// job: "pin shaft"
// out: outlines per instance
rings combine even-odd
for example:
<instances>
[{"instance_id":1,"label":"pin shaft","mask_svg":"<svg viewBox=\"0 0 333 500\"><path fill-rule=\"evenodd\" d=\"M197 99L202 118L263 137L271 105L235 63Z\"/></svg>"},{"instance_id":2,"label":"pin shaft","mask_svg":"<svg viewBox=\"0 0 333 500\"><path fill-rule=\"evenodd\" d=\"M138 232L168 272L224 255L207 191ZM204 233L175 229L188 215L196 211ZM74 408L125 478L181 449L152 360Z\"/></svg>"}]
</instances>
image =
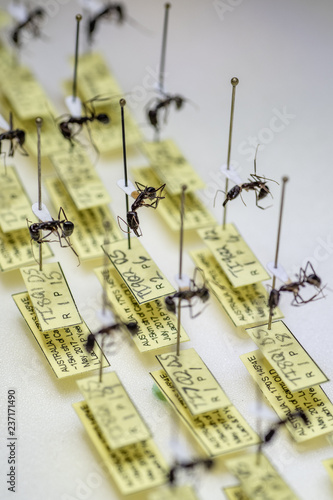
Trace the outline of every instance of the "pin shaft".
<instances>
[{"instance_id":1,"label":"pin shaft","mask_svg":"<svg viewBox=\"0 0 333 500\"><path fill-rule=\"evenodd\" d=\"M80 22L82 18L81 14L77 14L76 17L76 23L77 21L76 28L76 32L75 53L74 70L72 91L73 101L75 101L77 94L77 72L78 64L79 44L79 38Z\"/></svg>"},{"instance_id":2,"label":"pin shaft","mask_svg":"<svg viewBox=\"0 0 333 500\"><path fill-rule=\"evenodd\" d=\"M43 121L42 118L39 117L35 119L37 130L37 157L38 179L38 208L41 212L42 208L42 192L41 169L41 129ZM42 271L43 264L42 249L42 243L39 243L39 270ZM41 231L40 236L41 238Z\"/></svg>"},{"instance_id":3,"label":"pin shaft","mask_svg":"<svg viewBox=\"0 0 333 500\"><path fill-rule=\"evenodd\" d=\"M164 93L164 87L165 65L166 56L167 38L168 26L169 10L171 6L171 4L166 2L165 7L164 23L163 28L162 44L161 53L160 63L159 76L159 88L160 92Z\"/></svg>"},{"instance_id":4,"label":"pin shaft","mask_svg":"<svg viewBox=\"0 0 333 500\"><path fill-rule=\"evenodd\" d=\"M122 139L123 153L124 171L124 175L125 185L127 188L128 184L127 164L126 147L125 124L124 113L124 108L126 104L126 100L122 98L119 102L121 107L121 112L122 134ZM129 211L129 198L127 194L125 194L126 204L126 213L130 212ZM131 249L131 247L130 230L128 233L128 249Z\"/></svg>"},{"instance_id":5,"label":"pin shaft","mask_svg":"<svg viewBox=\"0 0 333 500\"><path fill-rule=\"evenodd\" d=\"M184 185L182 187L181 201L180 216L180 243L179 266L179 278L181 281L182 277L183 252L184 230L184 224L185 202L185 193L188 186ZM181 298L179 298L178 306L177 311L177 356L179 356L180 350L180 340L181 318Z\"/></svg>"}]
</instances>

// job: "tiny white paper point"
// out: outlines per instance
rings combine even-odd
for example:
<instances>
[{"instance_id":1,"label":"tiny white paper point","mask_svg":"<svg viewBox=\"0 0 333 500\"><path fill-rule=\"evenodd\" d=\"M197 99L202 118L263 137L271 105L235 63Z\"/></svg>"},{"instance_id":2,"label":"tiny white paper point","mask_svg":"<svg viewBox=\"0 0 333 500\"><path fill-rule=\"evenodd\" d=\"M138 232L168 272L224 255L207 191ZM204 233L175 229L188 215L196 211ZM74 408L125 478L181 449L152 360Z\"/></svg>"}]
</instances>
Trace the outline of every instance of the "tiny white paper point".
<instances>
[{"instance_id":1,"label":"tiny white paper point","mask_svg":"<svg viewBox=\"0 0 333 500\"><path fill-rule=\"evenodd\" d=\"M233 181L236 185L242 184L242 180L232 166L231 165L228 171L227 166L228 165L224 164L220 167L220 171L229 179Z\"/></svg>"},{"instance_id":2,"label":"tiny white paper point","mask_svg":"<svg viewBox=\"0 0 333 500\"><path fill-rule=\"evenodd\" d=\"M82 115L82 103L79 97L73 98L73 96L68 96L65 98L65 102L71 116L75 118L80 118Z\"/></svg>"},{"instance_id":3,"label":"tiny white paper point","mask_svg":"<svg viewBox=\"0 0 333 500\"><path fill-rule=\"evenodd\" d=\"M131 182L132 181L128 181L127 184L129 185L125 186L125 180L123 179L119 179L117 182L118 187L120 187L127 195L131 196L133 192L134 192L137 190Z\"/></svg>"},{"instance_id":4,"label":"tiny white paper point","mask_svg":"<svg viewBox=\"0 0 333 500\"><path fill-rule=\"evenodd\" d=\"M45 222L52 221L53 219L51 215L46 206L42 203L42 210L39 210L38 206L39 206L37 202L32 205L32 210L34 214L40 221Z\"/></svg>"},{"instance_id":5,"label":"tiny white paper point","mask_svg":"<svg viewBox=\"0 0 333 500\"><path fill-rule=\"evenodd\" d=\"M279 264L278 265L275 269L274 264L274 262L268 262L266 266L269 272L275 276L281 281L284 283L288 282L289 278L286 272L283 267Z\"/></svg>"}]
</instances>

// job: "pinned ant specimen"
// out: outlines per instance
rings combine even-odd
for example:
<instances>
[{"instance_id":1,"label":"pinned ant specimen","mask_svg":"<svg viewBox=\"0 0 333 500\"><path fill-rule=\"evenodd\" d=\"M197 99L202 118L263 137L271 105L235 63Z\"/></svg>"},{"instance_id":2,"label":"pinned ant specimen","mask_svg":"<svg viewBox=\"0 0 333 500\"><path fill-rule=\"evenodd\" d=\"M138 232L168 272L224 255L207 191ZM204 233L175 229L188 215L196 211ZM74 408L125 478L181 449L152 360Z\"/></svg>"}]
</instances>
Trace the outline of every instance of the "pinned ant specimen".
<instances>
[{"instance_id":1,"label":"pinned ant specimen","mask_svg":"<svg viewBox=\"0 0 333 500\"><path fill-rule=\"evenodd\" d=\"M300 267L300 271L298 275L298 281L286 283L279 288L278 290L273 288L270 293L269 297L268 306L270 310L270 314L272 315L275 308L279 305L280 295L283 292L289 292L293 293L293 299L290 305L296 306L300 306L315 300L319 300L318 296L323 292L323 287L321 287L321 281L320 277L316 274L314 269L310 261L308 261L304 269ZM318 290L313 296L306 300L300 295L300 291L301 287L305 287L306 284L313 286ZM325 297L323 294L321 298Z\"/></svg>"},{"instance_id":2,"label":"pinned ant specimen","mask_svg":"<svg viewBox=\"0 0 333 500\"><path fill-rule=\"evenodd\" d=\"M40 28L40 24L43 20L46 15L45 9L38 7L30 12L26 11L26 17L24 20L20 20L10 35L12 41L16 47L22 47L22 32L25 30L35 38L42 37L41 29Z\"/></svg>"},{"instance_id":3,"label":"pinned ant specimen","mask_svg":"<svg viewBox=\"0 0 333 500\"><path fill-rule=\"evenodd\" d=\"M205 279L203 271L201 268L196 267L194 271L193 277L190 281L190 285L188 289L178 291L172 295L165 297L165 303L168 310L176 315L176 307L175 300L177 297L180 301L185 300L189 303L183 307L189 307L190 311L190 317L193 319L200 315L203 310L194 315L192 311L192 304L191 300L196 298L204 303L210 298L210 293L205 283ZM197 285L196 280L196 275L199 270L204 278L204 282L201 287Z\"/></svg>"},{"instance_id":4,"label":"pinned ant specimen","mask_svg":"<svg viewBox=\"0 0 333 500\"><path fill-rule=\"evenodd\" d=\"M240 196L245 206L246 206L241 194L243 190L247 191L251 190L255 192L256 202L257 207L264 210L271 207L262 207L258 203L269 195L273 196L272 195L269 188L267 184L268 181L274 182L278 184L275 180L266 178L267 177L256 175L256 161L257 153L259 145L258 144L256 151L254 161L254 174L250 174L249 182L237 184L230 189L227 193L225 199L223 203L224 208L228 202ZM217 190L214 200L214 207L218 192L224 192L220 190Z\"/></svg>"},{"instance_id":5,"label":"pinned ant specimen","mask_svg":"<svg viewBox=\"0 0 333 500\"><path fill-rule=\"evenodd\" d=\"M204 468L208 470L211 469L214 464L213 460L208 458L208 459L204 458L200 459L200 458L193 461L187 462L180 462L176 461L174 466L169 470L168 478L169 484L174 485L176 482L176 474L179 469L192 470L198 466L204 466Z\"/></svg>"},{"instance_id":6,"label":"pinned ant specimen","mask_svg":"<svg viewBox=\"0 0 333 500\"><path fill-rule=\"evenodd\" d=\"M101 113L97 114L94 106L94 102L108 100L108 98L100 98L99 96L95 96L95 97L82 103L84 114L79 117L68 115L63 115L68 117L67 119L60 122L59 127L62 136L70 142L71 146L74 146L74 142L76 137L81 131L84 125L86 126L89 136L92 145L98 154L98 150L92 138L91 132L89 124L96 121L105 125L109 124L110 120L109 116L105 113Z\"/></svg>"},{"instance_id":7,"label":"pinned ant specimen","mask_svg":"<svg viewBox=\"0 0 333 500\"><path fill-rule=\"evenodd\" d=\"M112 325L106 326L108 327L103 327L95 333L90 333L87 338L87 342L85 346L88 353L90 353L93 351L96 341L96 336L102 335L102 346L103 346L105 338L112 334L114 330L118 329L124 326L128 329L131 334L133 335L137 334L139 329L137 321L133 321L128 323L116 323Z\"/></svg>"},{"instance_id":8,"label":"pinned ant specimen","mask_svg":"<svg viewBox=\"0 0 333 500\"><path fill-rule=\"evenodd\" d=\"M6 153L2 152L2 141L6 140L10 140L10 145L8 153L8 157L13 157L17 148L21 154L25 156L29 156L27 152L23 146L25 142L25 131L18 129L13 129L13 121L12 114L10 111L9 118L9 125L0 115L0 125L3 129L7 128L9 129L0 134L0 155L4 155L4 160L6 157Z\"/></svg>"},{"instance_id":9,"label":"pinned ant specimen","mask_svg":"<svg viewBox=\"0 0 333 500\"><path fill-rule=\"evenodd\" d=\"M280 421L274 425L264 437L263 439L264 443L266 443L270 442L276 433L279 428L287 423L292 419L300 417L305 425L309 424L309 420L308 418L303 410L299 410L295 412L290 414L289 414L288 418L285 419Z\"/></svg>"},{"instance_id":10,"label":"pinned ant specimen","mask_svg":"<svg viewBox=\"0 0 333 500\"><path fill-rule=\"evenodd\" d=\"M64 211L62 207L60 207L57 220L53 219L51 221L47 221L35 223L31 223L27 218L27 223L30 223L29 230L31 238L31 244L33 240L40 245L45 242L58 242L62 248L70 247L79 260L79 266L81 262L77 253L70 242L69 238L72 234L74 230L74 223L68 220ZM58 239L52 240L46 239L52 234ZM40 232L44 230L49 232L44 236ZM61 214L64 217L61 220ZM66 244L63 244L63 240L64 240Z\"/></svg>"},{"instance_id":11,"label":"pinned ant specimen","mask_svg":"<svg viewBox=\"0 0 333 500\"><path fill-rule=\"evenodd\" d=\"M135 200L131 206L131 210L127 214L127 223L118 215L118 225L122 231L128 233L132 230L137 237L142 236L142 232L139 223L139 219L137 211L140 207L148 207L156 209L160 200L166 198L161 195L165 187L165 183L158 188L144 186L144 185L138 182L135 182L137 189L138 194ZM120 225L119 220L125 223L129 229L129 231L124 231ZM151 201L147 203L146 200Z\"/></svg>"},{"instance_id":12,"label":"pinned ant specimen","mask_svg":"<svg viewBox=\"0 0 333 500\"><path fill-rule=\"evenodd\" d=\"M103 19L111 19L111 20L115 19L118 24L122 24L125 19L125 13L124 6L119 3L109 3L103 8L98 12L93 15L95 16L88 18L87 31L87 35L90 45L93 41L93 35L96 29L97 23L98 22Z\"/></svg>"},{"instance_id":13,"label":"pinned ant specimen","mask_svg":"<svg viewBox=\"0 0 333 500\"><path fill-rule=\"evenodd\" d=\"M186 101L187 101L183 96L177 95L164 94L163 98L155 97L153 103L149 108L147 114L148 122L154 127L156 131L160 131L160 123L159 119L160 111L164 109L165 110L164 119L165 124L167 120L167 115L169 110L170 104L174 103L177 111L181 109Z\"/></svg>"}]
</instances>

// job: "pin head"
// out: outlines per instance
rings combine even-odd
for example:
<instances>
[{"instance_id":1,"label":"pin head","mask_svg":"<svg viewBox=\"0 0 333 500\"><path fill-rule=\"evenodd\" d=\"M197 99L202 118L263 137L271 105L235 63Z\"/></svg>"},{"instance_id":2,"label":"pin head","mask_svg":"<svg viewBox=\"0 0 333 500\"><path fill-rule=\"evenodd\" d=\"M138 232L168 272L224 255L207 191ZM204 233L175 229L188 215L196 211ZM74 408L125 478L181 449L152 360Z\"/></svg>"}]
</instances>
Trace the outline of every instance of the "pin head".
<instances>
[{"instance_id":1,"label":"pin head","mask_svg":"<svg viewBox=\"0 0 333 500\"><path fill-rule=\"evenodd\" d=\"M35 121L36 125L39 127L41 127L43 123L43 119L41 117L37 117Z\"/></svg>"},{"instance_id":2,"label":"pin head","mask_svg":"<svg viewBox=\"0 0 333 500\"><path fill-rule=\"evenodd\" d=\"M237 86L239 82L239 79L236 77L234 77L231 79L231 83L233 87Z\"/></svg>"},{"instance_id":3,"label":"pin head","mask_svg":"<svg viewBox=\"0 0 333 500\"><path fill-rule=\"evenodd\" d=\"M126 104L126 100L122 98L119 102L121 107L124 107Z\"/></svg>"},{"instance_id":4,"label":"pin head","mask_svg":"<svg viewBox=\"0 0 333 500\"><path fill-rule=\"evenodd\" d=\"M166 9L168 9L172 6L171 5L170 3L166 3L165 6Z\"/></svg>"},{"instance_id":5,"label":"pin head","mask_svg":"<svg viewBox=\"0 0 333 500\"><path fill-rule=\"evenodd\" d=\"M80 22L82 19L82 15L81 14L77 14L76 17L77 22Z\"/></svg>"},{"instance_id":6,"label":"pin head","mask_svg":"<svg viewBox=\"0 0 333 500\"><path fill-rule=\"evenodd\" d=\"M284 176L282 179L283 182L285 183L289 181L289 177L288 176Z\"/></svg>"}]
</instances>

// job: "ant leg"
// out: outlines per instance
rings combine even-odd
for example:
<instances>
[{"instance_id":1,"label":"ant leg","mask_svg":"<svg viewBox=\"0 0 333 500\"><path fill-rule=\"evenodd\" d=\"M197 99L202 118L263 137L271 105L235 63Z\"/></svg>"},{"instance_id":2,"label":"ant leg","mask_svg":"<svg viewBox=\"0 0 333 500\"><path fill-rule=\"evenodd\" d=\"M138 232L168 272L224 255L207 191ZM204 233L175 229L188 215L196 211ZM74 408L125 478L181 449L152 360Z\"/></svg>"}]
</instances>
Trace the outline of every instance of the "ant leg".
<instances>
[{"instance_id":1,"label":"ant leg","mask_svg":"<svg viewBox=\"0 0 333 500\"><path fill-rule=\"evenodd\" d=\"M256 206L261 209L264 210L265 210L272 207L272 205L267 207L263 207L258 204L258 202L259 200L257 191L255 191L256 201Z\"/></svg>"},{"instance_id":2,"label":"ant leg","mask_svg":"<svg viewBox=\"0 0 333 500\"><path fill-rule=\"evenodd\" d=\"M217 196L218 193L221 192L224 194L225 194L225 191L219 190L217 190L215 194L213 205L215 208L215 204Z\"/></svg>"},{"instance_id":3,"label":"ant leg","mask_svg":"<svg viewBox=\"0 0 333 500\"><path fill-rule=\"evenodd\" d=\"M58 217L59 222L60 220L60 216L62 213L64 218L67 222L68 220L68 219L63 208L61 207L59 208Z\"/></svg>"},{"instance_id":4,"label":"ant leg","mask_svg":"<svg viewBox=\"0 0 333 500\"><path fill-rule=\"evenodd\" d=\"M120 219L129 229L129 226L126 221L119 216L117 216L118 225L121 230L122 231L127 234L130 234L131 230L127 231L123 230L119 222Z\"/></svg>"},{"instance_id":5,"label":"ant leg","mask_svg":"<svg viewBox=\"0 0 333 500\"><path fill-rule=\"evenodd\" d=\"M239 194L242 201L245 206L246 206L246 203L245 203L241 194L241 190L239 193Z\"/></svg>"}]
</instances>

